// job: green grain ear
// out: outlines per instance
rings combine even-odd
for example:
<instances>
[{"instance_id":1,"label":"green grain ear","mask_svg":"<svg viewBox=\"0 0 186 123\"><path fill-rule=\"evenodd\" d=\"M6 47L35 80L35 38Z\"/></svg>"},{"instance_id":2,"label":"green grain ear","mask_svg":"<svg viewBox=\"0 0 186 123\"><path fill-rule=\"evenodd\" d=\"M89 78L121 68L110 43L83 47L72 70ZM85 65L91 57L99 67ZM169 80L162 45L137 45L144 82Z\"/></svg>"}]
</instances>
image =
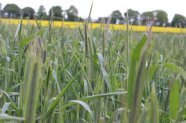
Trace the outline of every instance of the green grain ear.
<instances>
[{"instance_id":1,"label":"green grain ear","mask_svg":"<svg viewBox=\"0 0 186 123\"><path fill-rule=\"evenodd\" d=\"M38 103L40 91L42 86L41 73L42 64L41 53L41 47L37 47L37 39L30 48L30 49L27 54L25 65L23 84L22 90L23 98L23 115L25 118L25 123L35 123L36 119L36 111Z\"/></svg>"}]
</instances>

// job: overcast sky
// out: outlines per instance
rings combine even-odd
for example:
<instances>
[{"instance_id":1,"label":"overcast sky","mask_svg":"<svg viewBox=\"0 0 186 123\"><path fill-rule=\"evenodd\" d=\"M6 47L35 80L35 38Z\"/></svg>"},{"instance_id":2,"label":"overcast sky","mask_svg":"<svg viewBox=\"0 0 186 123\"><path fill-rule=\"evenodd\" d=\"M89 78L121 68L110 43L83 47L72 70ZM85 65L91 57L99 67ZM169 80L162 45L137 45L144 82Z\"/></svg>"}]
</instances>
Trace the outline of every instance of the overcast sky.
<instances>
[{"instance_id":1,"label":"overcast sky","mask_svg":"<svg viewBox=\"0 0 186 123\"><path fill-rule=\"evenodd\" d=\"M101 16L101 17L105 17L109 16L112 12L114 10L119 10L123 13L127 11L126 10L130 8L138 11L141 13L145 11L157 10L158 9L165 10L168 14L169 21L171 21L175 13L178 13L183 15L186 16L186 7L185 0L94 0L94 4L91 17L95 19ZM57 5L61 6L63 10L68 9L70 5L74 5L78 10L78 15L84 18L86 18L88 15L90 8L91 4L93 0L1 0L0 2L2 3L3 7L8 3L15 3L21 8L29 6L35 9L35 11L37 11L40 5L44 5L45 8L48 13L49 10L51 6Z\"/></svg>"}]
</instances>

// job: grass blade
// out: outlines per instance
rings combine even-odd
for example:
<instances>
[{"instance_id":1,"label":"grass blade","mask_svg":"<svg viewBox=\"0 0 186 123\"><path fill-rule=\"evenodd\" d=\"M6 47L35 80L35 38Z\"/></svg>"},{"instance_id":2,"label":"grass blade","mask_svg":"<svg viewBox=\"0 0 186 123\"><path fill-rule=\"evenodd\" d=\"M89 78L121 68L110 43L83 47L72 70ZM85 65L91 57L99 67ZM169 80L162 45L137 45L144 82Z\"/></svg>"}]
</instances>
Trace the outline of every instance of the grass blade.
<instances>
[{"instance_id":1,"label":"grass blade","mask_svg":"<svg viewBox=\"0 0 186 123\"><path fill-rule=\"evenodd\" d=\"M35 36L40 36L46 31L42 30L40 31L39 32L28 37L22 40L21 39L20 45L20 49L21 49L27 44L35 38Z\"/></svg>"},{"instance_id":2,"label":"grass blade","mask_svg":"<svg viewBox=\"0 0 186 123\"><path fill-rule=\"evenodd\" d=\"M42 120L44 120L50 115L57 105L68 89L75 80L75 78L73 78L62 90L56 98L49 107Z\"/></svg>"},{"instance_id":3,"label":"grass blade","mask_svg":"<svg viewBox=\"0 0 186 123\"><path fill-rule=\"evenodd\" d=\"M93 0L91 6L88 18L88 22L92 21L90 20L92 11L94 0Z\"/></svg>"},{"instance_id":4,"label":"grass blade","mask_svg":"<svg viewBox=\"0 0 186 123\"><path fill-rule=\"evenodd\" d=\"M170 110L169 114L172 121L173 120L175 122L178 116L179 104L180 100L179 93L179 81L177 78L174 83L173 82L172 87L170 91L170 99L169 97L170 105Z\"/></svg>"},{"instance_id":5,"label":"grass blade","mask_svg":"<svg viewBox=\"0 0 186 123\"><path fill-rule=\"evenodd\" d=\"M112 93L100 94L96 95L88 96L81 98L78 99L78 100L86 102L92 100L106 97L110 96L114 96L119 95L127 94L127 92L114 92ZM64 107L68 107L69 106L74 105L74 103L68 103L64 105Z\"/></svg>"},{"instance_id":6,"label":"grass blade","mask_svg":"<svg viewBox=\"0 0 186 123\"><path fill-rule=\"evenodd\" d=\"M131 61L129 73L128 82L128 95L127 93L128 97L128 108L131 109L132 107L133 96L134 92L133 93L134 89L136 80L137 77L135 75L137 74L137 70L140 60L140 58L143 46L144 46L147 40L147 38L148 37L144 36L134 50L131 57Z\"/></svg>"}]
</instances>

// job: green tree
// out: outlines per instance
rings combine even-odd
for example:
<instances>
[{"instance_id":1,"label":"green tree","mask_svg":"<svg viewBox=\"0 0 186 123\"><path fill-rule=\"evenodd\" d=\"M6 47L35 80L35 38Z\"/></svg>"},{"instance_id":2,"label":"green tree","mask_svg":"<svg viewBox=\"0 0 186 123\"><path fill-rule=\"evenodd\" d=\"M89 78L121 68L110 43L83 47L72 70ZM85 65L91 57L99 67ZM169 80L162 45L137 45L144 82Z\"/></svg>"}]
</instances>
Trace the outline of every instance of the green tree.
<instances>
[{"instance_id":1,"label":"green tree","mask_svg":"<svg viewBox=\"0 0 186 123\"><path fill-rule=\"evenodd\" d=\"M186 19L183 15L177 14L175 14L171 23L172 26L175 27L186 27Z\"/></svg>"},{"instance_id":2,"label":"green tree","mask_svg":"<svg viewBox=\"0 0 186 123\"><path fill-rule=\"evenodd\" d=\"M15 18L19 16L20 14L20 8L15 4L7 4L4 8L4 12L7 12L8 13L8 17Z\"/></svg>"},{"instance_id":3,"label":"green tree","mask_svg":"<svg viewBox=\"0 0 186 123\"><path fill-rule=\"evenodd\" d=\"M116 10L112 12L111 17L111 23L114 24L115 24L117 20L122 20L123 18L121 12L118 10Z\"/></svg>"},{"instance_id":4,"label":"green tree","mask_svg":"<svg viewBox=\"0 0 186 123\"><path fill-rule=\"evenodd\" d=\"M70 21L77 21L78 19L78 10L75 6L71 5L67 11L67 16L68 16L67 20Z\"/></svg>"},{"instance_id":5,"label":"green tree","mask_svg":"<svg viewBox=\"0 0 186 123\"><path fill-rule=\"evenodd\" d=\"M128 11L124 13L125 17L127 17L127 13L128 13L129 23L130 21L132 25L138 25L138 17L140 13L137 11L130 9Z\"/></svg>"},{"instance_id":6,"label":"green tree","mask_svg":"<svg viewBox=\"0 0 186 123\"><path fill-rule=\"evenodd\" d=\"M47 16L45 8L42 4L39 8L37 14L36 12L36 17L39 19L47 19Z\"/></svg>"},{"instance_id":7,"label":"green tree","mask_svg":"<svg viewBox=\"0 0 186 123\"><path fill-rule=\"evenodd\" d=\"M54 7L50 8L49 13L50 18L53 17L55 17L55 20L59 20L63 17L62 14L62 10L61 6L52 6Z\"/></svg>"},{"instance_id":8,"label":"green tree","mask_svg":"<svg viewBox=\"0 0 186 123\"><path fill-rule=\"evenodd\" d=\"M34 17L35 11L33 8L29 7L26 7L22 9L23 15L24 18L29 17L31 19L35 18Z\"/></svg>"},{"instance_id":9,"label":"green tree","mask_svg":"<svg viewBox=\"0 0 186 123\"><path fill-rule=\"evenodd\" d=\"M142 25L146 25L147 24L149 20L153 19L153 12L148 12L150 11L146 12L145 12L141 14Z\"/></svg>"},{"instance_id":10,"label":"green tree","mask_svg":"<svg viewBox=\"0 0 186 123\"><path fill-rule=\"evenodd\" d=\"M163 25L168 23L168 15L165 11L161 10L158 10L153 12L157 12L157 20L156 20L159 24L160 26L164 26Z\"/></svg>"}]
</instances>

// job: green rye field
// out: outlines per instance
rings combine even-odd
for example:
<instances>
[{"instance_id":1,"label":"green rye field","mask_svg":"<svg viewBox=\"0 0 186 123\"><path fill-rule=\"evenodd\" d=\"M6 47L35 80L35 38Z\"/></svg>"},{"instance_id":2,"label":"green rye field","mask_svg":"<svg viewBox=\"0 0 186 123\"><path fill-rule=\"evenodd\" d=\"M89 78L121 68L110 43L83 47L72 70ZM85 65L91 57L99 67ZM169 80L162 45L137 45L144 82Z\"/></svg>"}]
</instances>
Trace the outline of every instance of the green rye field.
<instances>
[{"instance_id":1,"label":"green rye field","mask_svg":"<svg viewBox=\"0 0 186 123\"><path fill-rule=\"evenodd\" d=\"M92 30L89 27L89 23L85 23L82 28L69 29L65 28L56 28L51 25L47 27L35 26L22 26L20 22L18 26L0 24L0 122L3 123L186 123L186 55L185 51L186 47L186 34L160 33L152 33L149 31L143 33L139 33L127 31L110 31L107 27L100 29L100 28Z\"/></svg>"}]
</instances>

